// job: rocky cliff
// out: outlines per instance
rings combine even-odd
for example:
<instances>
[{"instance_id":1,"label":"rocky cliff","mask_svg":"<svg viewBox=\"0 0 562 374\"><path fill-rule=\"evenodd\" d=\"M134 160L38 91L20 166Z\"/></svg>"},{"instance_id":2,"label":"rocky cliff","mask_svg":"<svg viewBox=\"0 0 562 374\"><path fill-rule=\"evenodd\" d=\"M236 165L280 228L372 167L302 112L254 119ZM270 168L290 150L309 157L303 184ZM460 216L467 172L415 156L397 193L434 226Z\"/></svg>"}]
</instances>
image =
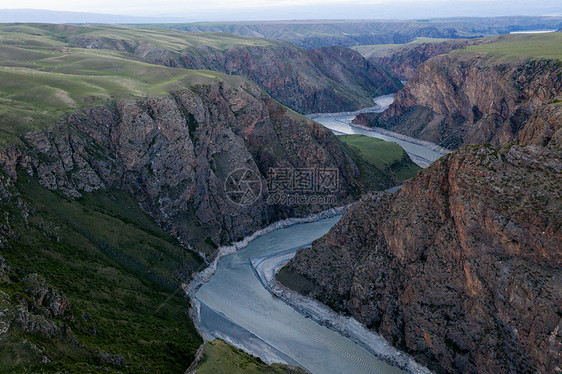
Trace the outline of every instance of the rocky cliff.
<instances>
[{"instance_id":1,"label":"rocky cliff","mask_svg":"<svg viewBox=\"0 0 562 374\"><path fill-rule=\"evenodd\" d=\"M509 147L469 146L443 158L406 183L396 195L378 194L364 199L353 206L327 235L313 243L312 247L300 250L283 271L294 279L291 286L316 298L342 312L350 314L369 327L379 332L394 345L408 352L437 372L481 373L524 372L554 373L561 370L562 353L562 240L561 225L562 197L560 189L562 174L562 155L559 148L514 145Z\"/></svg>"},{"instance_id":2,"label":"rocky cliff","mask_svg":"<svg viewBox=\"0 0 562 374\"><path fill-rule=\"evenodd\" d=\"M29 133L23 137L26 147L9 147L2 153L1 162L4 169L15 179L19 167L34 176L46 187L77 198L84 192L115 188L131 193L145 210L170 232L198 250L213 254L218 245L234 241L276 220L292 216L304 215L348 202L361 191L360 174L356 156L327 129L284 108L254 85L241 80L237 86L221 83L195 86L190 90L172 93L165 96L133 100L121 100L112 105L87 108L69 116L57 126L44 131ZM337 186L331 191L321 191L322 196L330 194L330 201L293 205L270 200L267 178L272 168L288 170L305 169L315 171L330 170L335 174ZM247 169L255 178L259 188L254 199L248 203L232 201L226 182L230 173L238 169ZM382 188L391 186L394 182L380 173L378 185ZM303 194L316 192L306 190Z\"/></svg>"},{"instance_id":3,"label":"rocky cliff","mask_svg":"<svg viewBox=\"0 0 562 374\"><path fill-rule=\"evenodd\" d=\"M414 77L416 68L424 62L433 57L447 53L453 50L477 43L481 40L475 39L470 40L463 39L459 40L452 40L439 43L408 44L396 48L384 53L384 55L375 55L367 59L376 64L384 67L398 76L401 80L409 80Z\"/></svg>"},{"instance_id":4,"label":"rocky cliff","mask_svg":"<svg viewBox=\"0 0 562 374\"><path fill-rule=\"evenodd\" d=\"M161 38L170 38L170 32L180 46L159 43L146 38L144 31L126 38L112 33L104 34L86 29L68 38L70 46L74 47L113 50L135 54L150 63L172 67L213 70L231 75L239 75L254 81L276 100L300 113L328 112L337 112L355 110L372 105L372 97L397 92L402 86L398 79L375 63L367 61L357 52L341 47L330 47L309 51L285 42L265 41L261 39L222 34L197 34L168 30L154 29L149 32L154 35L163 34ZM232 43L227 45L220 43L221 39Z\"/></svg>"},{"instance_id":5,"label":"rocky cliff","mask_svg":"<svg viewBox=\"0 0 562 374\"><path fill-rule=\"evenodd\" d=\"M547 121L540 113L548 113L547 117L554 120L549 126L554 129L559 128L556 111L560 110L559 97L562 93L562 66L560 60L548 52L549 45L554 51L560 40L558 36L549 36L542 39L505 40L501 42L478 46L474 49L457 51L430 59L418 67L413 77L398 94L394 102L378 121L378 126L440 144L449 148L456 148L463 144L475 144L482 143L503 144L516 139L518 135L527 125L540 120ZM536 143L529 136L537 131L528 130L524 132L526 141ZM544 49L540 51L530 49L536 43L542 43ZM530 51L540 57L532 59L526 55ZM554 58L541 58L541 52L545 55ZM493 52L479 52L479 48Z\"/></svg>"}]
</instances>

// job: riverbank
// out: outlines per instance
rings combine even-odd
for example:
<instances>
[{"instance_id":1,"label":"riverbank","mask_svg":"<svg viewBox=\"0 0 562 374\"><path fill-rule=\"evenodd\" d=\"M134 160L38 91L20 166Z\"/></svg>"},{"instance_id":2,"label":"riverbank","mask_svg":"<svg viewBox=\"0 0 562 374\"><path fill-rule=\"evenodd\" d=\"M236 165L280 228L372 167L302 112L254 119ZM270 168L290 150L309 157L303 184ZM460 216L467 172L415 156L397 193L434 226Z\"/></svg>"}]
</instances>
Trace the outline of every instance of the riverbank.
<instances>
[{"instance_id":1,"label":"riverbank","mask_svg":"<svg viewBox=\"0 0 562 374\"><path fill-rule=\"evenodd\" d=\"M454 152L452 150L448 149L431 142L415 138L378 127L369 127L351 123L350 126L367 131L370 131L374 133L378 133L387 136L392 137L414 144L420 145L439 153L442 153L443 155Z\"/></svg>"},{"instance_id":2,"label":"riverbank","mask_svg":"<svg viewBox=\"0 0 562 374\"><path fill-rule=\"evenodd\" d=\"M277 255L252 259L251 263L257 277L268 291L281 299L302 315L313 320L317 323L330 329L344 336L364 348L372 354L390 365L395 366L409 373L418 374L430 374L430 370L417 363L412 357L394 348L381 336L369 330L352 317L341 315L315 300L288 289L275 280L275 274L295 255L297 248Z\"/></svg>"},{"instance_id":3,"label":"riverbank","mask_svg":"<svg viewBox=\"0 0 562 374\"><path fill-rule=\"evenodd\" d=\"M371 112L380 113L387 109L389 105L393 102L395 95L393 94L374 98L375 106L353 112L333 113L318 113L307 116L329 129L337 135L347 135L358 134L378 138L383 140L397 143L406 151L414 163L423 168L427 167L436 160L452 151L436 144L404 135L380 128L374 128L358 125L351 122L358 114Z\"/></svg>"},{"instance_id":4,"label":"riverbank","mask_svg":"<svg viewBox=\"0 0 562 374\"><path fill-rule=\"evenodd\" d=\"M218 250L217 256L211 262L207 267L193 276L189 284L182 284L181 287L190 299L191 305L189 310L189 314L192 319L199 334L203 337L204 341L209 341L211 338L202 327L200 321L201 306L195 296L197 292L203 284L207 283L216 272L218 263L222 257L235 253L239 250L248 246L249 243L259 237L280 229L285 228L302 223L309 223L336 216L342 214L350 205L340 207L332 208L325 211L305 217L294 218L290 218L276 222L262 229L257 231L241 240L228 246L221 246Z\"/></svg>"}]
</instances>

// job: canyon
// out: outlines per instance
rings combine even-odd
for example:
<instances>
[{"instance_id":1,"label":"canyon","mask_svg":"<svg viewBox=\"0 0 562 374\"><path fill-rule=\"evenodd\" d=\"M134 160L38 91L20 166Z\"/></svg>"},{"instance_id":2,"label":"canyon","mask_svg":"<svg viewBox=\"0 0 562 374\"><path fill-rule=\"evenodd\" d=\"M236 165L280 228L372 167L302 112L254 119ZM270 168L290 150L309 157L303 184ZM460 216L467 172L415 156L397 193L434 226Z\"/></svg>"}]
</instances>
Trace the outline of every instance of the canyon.
<instances>
[{"instance_id":1,"label":"canyon","mask_svg":"<svg viewBox=\"0 0 562 374\"><path fill-rule=\"evenodd\" d=\"M1 346L1 370L76 371L86 370L178 372L187 368L195 359L202 340L189 315L189 301L181 287L216 257L220 247L238 240L277 221L292 217L301 217L349 203L368 190L389 188L401 182L386 169L367 162L357 151L337 138L331 131L275 101L264 89L243 77L205 70L192 70L149 63L134 53L110 49L79 48L66 39L68 32L92 31L85 27L41 25L2 25L0 102L2 219L0 223L1 267L0 280L1 338L10 343ZM273 170L329 171L335 175L333 188L328 191L300 191L301 195L314 198L315 203L295 204L270 200L269 179ZM342 78L329 68L354 58L360 70L371 68L355 51L310 51L323 77ZM261 188L249 203L236 196L237 181L233 179L239 169L247 172ZM344 72L342 81L357 85L363 81ZM415 167L407 155L403 153L399 166ZM207 36L217 43L231 43L227 36ZM270 51L257 48L252 53L274 59ZM192 35L185 34L184 44L192 42ZM329 195L330 199L318 199L318 195ZM267 42L250 40L248 44Z\"/></svg>"},{"instance_id":2,"label":"canyon","mask_svg":"<svg viewBox=\"0 0 562 374\"><path fill-rule=\"evenodd\" d=\"M389 109L379 117L371 119L370 124L439 144L445 147L454 149L466 144L489 143L499 145L515 140L520 132L525 131L527 138L536 133L536 138L528 141L538 144L559 144L560 132L559 111L562 88L559 46L562 39L562 33L555 32L538 36L518 35L503 36L487 42L474 45L432 58L421 64ZM538 126L546 128L540 134L530 129Z\"/></svg>"},{"instance_id":3,"label":"canyon","mask_svg":"<svg viewBox=\"0 0 562 374\"><path fill-rule=\"evenodd\" d=\"M329 233L298 252L278 274L278 279L284 286L320 301L336 311L353 317L436 372L555 372L560 370L562 295L560 213L562 209L560 133L560 66L557 47L548 49L549 41L560 39L559 33L539 37L519 36L502 37L431 58L420 64L411 79L384 113L359 113L353 123L365 127L382 127L459 149L435 162L406 183L396 194L378 193L365 196L351 207ZM530 50L523 41L542 45L535 58L528 58Z\"/></svg>"},{"instance_id":4,"label":"canyon","mask_svg":"<svg viewBox=\"0 0 562 374\"><path fill-rule=\"evenodd\" d=\"M287 42L215 33L187 33L170 30L142 29L130 34L119 32L107 27L101 29L91 28L70 29L65 32L73 32L67 39L70 46L82 48L112 50L134 54L152 64L190 69L218 71L230 75L240 75L253 81L279 102L302 114L318 112L337 112L359 109L369 105L371 97L397 92L402 86L399 79L377 64L368 61L358 53L347 48L334 46L311 50L305 50Z\"/></svg>"},{"instance_id":5,"label":"canyon","mask_svg":"<svg viewBox=\"0 0 562 374\"><path fill-rule=\"evenodd\" d=\"M0 370L146 372L217 370L214 364L275 372L301 372L288 366L266 364L280 362L319 372L369 372L380 369L389 372L558 372L562 356L562 260L560 227L562 164L560 33L455 40L399 46L384 56L364 58L359 52L338 45L354 45L362 36L309 38L300 34L298 43L263 39L263 26L234 27L252 37L140 27L14 24L0 26L0 286ZM305 203L280 201L269 179L285 170L336 173L335 184L330 190L298 190ZM407 42L420 35L432 37L473 37L464 21L450 31L444 23L414 22L393 25L394 42ZM332 309L310 320L306 307L312 298ZM272 297L270 291L281 297L295 291L307 297L303 306ZM274 281L272 269L262 267L280 256L287 262ZM492 34L511 27L504 22L492 27L487 21L478 26ZM351 24L359 34L381 23ZM389 40L371 30L372 43ZM350 206L340 219L332 208ZM260 358L250 356L226 344L231 343ZM206 25L222 32L232 26ZM558 22L555 16L541 21Z\"/></svg>"}]
</instances>

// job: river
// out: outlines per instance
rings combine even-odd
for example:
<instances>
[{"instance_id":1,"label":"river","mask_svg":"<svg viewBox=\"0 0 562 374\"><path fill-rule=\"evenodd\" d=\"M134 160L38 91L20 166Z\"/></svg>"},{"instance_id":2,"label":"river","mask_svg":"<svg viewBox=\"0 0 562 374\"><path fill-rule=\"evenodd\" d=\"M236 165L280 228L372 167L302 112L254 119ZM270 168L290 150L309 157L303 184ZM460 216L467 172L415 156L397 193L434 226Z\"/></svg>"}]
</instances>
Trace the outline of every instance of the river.
<instances>
[{"instance_id":1,"label":"river","mask_svg":"<svg viewBox=\"0 0 562 374\"><path fill-rule=\"evenodd\" d=\"M424 168L450 151L435 144L410 137L379 128L368 128L355 125L351 122L357 114L370 112L381 113L394 101L395 94L374 97L375 106L353 112L331 113L312 114L308 116L310 118L330 129L337 135L350 134L359 134L397 143L408 153L410 157L415 163Z\"/></svg>"},{"instance_id":2,"label":"river","mask_svg":"<svg viewBox=\"0 0 562 374\"><path fill-rule=\"evenodd\" d=\"M266 279L271 279L274 270L290 259L298 249L309 245L316 239L326 234L341 216L336 215L313 222L297 224L270 232L256 238L234 253L222 256L217 262L214 274L210 272L204 277L206 281L191 292L197 313L195 317L199 330L206 339L220 338L268 362L281 362L303 367L314 374L348 373L352 374L371 373L393 374L405 372L387 362L399 365L408 372L427 373L427 369L418 365L409 357L393 348L378 335L371 332L351 318L339 316L320 304L294 294L292 307L286 298L277 297L270 292ZM313 116L315 120L339 133L362 133L398 142L411 154L424 160L428 163L444 155L421 145L391 136L353 127L349 124L356 113L339 113ZM393 95L375 98L376 106L365 110L379 110L392 102Z\"/></svg>"}]
</instances>

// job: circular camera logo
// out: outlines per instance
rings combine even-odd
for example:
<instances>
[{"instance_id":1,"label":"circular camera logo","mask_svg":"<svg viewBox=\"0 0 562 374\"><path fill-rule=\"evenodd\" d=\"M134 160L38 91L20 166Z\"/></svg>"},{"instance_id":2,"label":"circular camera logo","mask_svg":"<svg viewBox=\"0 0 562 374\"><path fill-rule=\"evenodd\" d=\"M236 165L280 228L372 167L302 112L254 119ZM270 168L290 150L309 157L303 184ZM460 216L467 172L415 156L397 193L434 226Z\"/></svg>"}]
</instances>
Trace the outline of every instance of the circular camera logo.
<instances>
[{"instance_id":1,"label":"circular camera logo","mask_svg":"<svg viewBox=\"0 0 562 374\"><path fill-rule=\"evenodd\" d=\"M262 190L262 182L259 174L249 169L242 168L233 171L226 177L224 188L225 193L229 200L238 205L244 206L245 205L249 205L253 203L260 197Z\"/></svg>"}]
</instances>

